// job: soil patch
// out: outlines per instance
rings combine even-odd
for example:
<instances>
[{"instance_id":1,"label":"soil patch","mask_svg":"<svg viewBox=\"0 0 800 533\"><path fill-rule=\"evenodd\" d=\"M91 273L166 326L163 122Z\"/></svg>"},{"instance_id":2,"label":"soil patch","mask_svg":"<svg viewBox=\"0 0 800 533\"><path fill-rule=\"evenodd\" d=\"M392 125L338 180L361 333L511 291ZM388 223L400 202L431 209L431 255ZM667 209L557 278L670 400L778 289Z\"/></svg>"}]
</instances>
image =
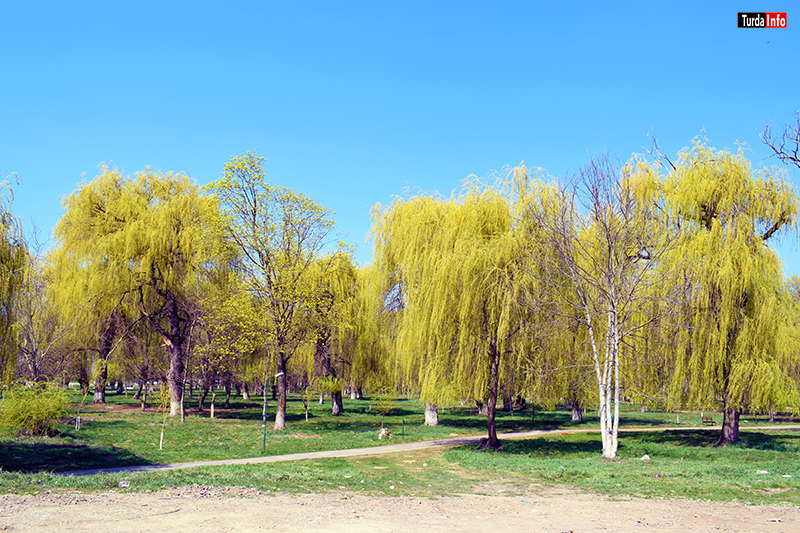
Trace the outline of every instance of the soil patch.
<instances>
[{"instance_id":1,"label":"soil patch","mask_svg":"<svg viewBox=\"0 0 800 533\"><path fill-rule=\"evenodd\" d=\"M237 532L265 531L318 532L347 531L351 533L417 531L476 533L504 531L606 532L621 531L682 532L701 531L748 531L781 532L800 531L800 509L793 507L751 506L684 500L656 500L634 499L618 501L595 495L566 490L537 489L514 496L486 487L487 493L441 498L397 497L372 497L343 492L339 493L294 495L267 493L248 488L189 486L148 493L47 493L34 496L0 495L0 530L72 533L89 531L142 532L226 531Z\"/></svg>"}]
</instances>

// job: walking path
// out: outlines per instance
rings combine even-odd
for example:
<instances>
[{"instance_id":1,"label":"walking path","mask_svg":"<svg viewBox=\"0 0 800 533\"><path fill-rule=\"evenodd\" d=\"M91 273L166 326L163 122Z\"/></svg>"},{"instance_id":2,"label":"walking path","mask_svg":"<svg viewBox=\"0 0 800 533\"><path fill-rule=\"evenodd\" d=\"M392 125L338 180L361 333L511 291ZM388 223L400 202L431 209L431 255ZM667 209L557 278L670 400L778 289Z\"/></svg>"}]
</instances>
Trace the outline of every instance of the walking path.
<instances>
[{"instance_id":1,"label":"walking path","mask_svg":"<svg viewBox=\"0 0 800 533\"><path fill-rule=\"evenodd\" d=\"M484 435L449 438L429 441L413 442L362 448L335 450L233 459L176 463L168 463L121 467L92 469L58 473L54 475L69 476L81 476L105 473L136 472L183 469L206 466L213 466L269 463L312 459L363 456L384 454L425 449L429 448L461 445L478 442ZM586 432L599 432L599 429L555 429L551 430L537 430L499 434L499 439L511 439L535 437L554 433L567 434ZM702 430L719 431L719 427L706 427L659 427L637 428L619 428L620 432ZM740 428L741 431L757 429L762 430L800 430L800 425L777 425Z\"/></svg>"}]
</instances>

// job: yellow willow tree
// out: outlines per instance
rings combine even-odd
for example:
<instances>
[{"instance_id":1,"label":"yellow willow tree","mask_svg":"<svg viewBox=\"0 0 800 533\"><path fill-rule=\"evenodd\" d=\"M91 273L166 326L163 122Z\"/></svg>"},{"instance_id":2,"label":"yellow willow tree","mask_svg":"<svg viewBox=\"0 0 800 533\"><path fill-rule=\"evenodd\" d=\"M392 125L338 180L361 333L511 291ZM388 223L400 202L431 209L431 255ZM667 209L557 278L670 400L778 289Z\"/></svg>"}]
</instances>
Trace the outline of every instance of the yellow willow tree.
<instances>
[{"instance_id":1,"label":"yellow willow tree","mask_svg":"<svg viewBox=\"0 0 800 533\"><path fill-rule=\"evenodd\" d=\"M695 407L721 406L724 416L719 446L739 441L739 413L746 408L757 411L797 401L797 384L785 379L786 339L779 335L781 319L785 306L781 306L782 264L771 243L780 234L792 229L798 213L798 198L793 188L778 171L766 170L754 172L740 149L736 153L714 149L699 140L690 148L682 152L665 185L667 205L672 215L682 223L688 237L679 254L688 260L689 274L694 282L692 329L686 349L677 358L672 392Z\"/></svg>"},{"instance_id":2,"label":"yellow willow tree","mask_svg":"<svg viewBox=\"0 0 800 533\"><path fill-rule=\"evenodd\" d=\"M349 384L352 399L361 398L361 392L365 389L375 392L389 389L393 383L391 367L395 355L397 325L402 309L399 290L387 290L385 280L374 265L357 268L355 297L346 301L343 311L346 323L350 329L346 333L348 342L353 344L352 362L349 374Z\"/></svg>"},{"instance_id":3,"label":"yellow willow tree","mask_svg":"<svg viewBox=\"0 0 800 533\"><path fill-rule=\"evenodd\" d=\"M263 168L263 159L250 151L232 158L225 166L222 178L209 185L208 189L216 195L222 207L222 214L217 225L226 242L239 256L239 267L242 278L258 304L266 323L269 355L276 363L278 403L274 429L280 430L285 428L288 363L302 344L307 340L311 326L310 318L319 295L314 265L325 247L334 225L330 211L303 194L270 183L266 180Z\"/></svg>"},{"instance_id":4,"label":"yellow willow tree","mask_svg":"<svg viewBox=\"0 0 800 533\"><path fill-rule=\"evenodd\" d=\"M313 356L308 361L309 373L315 375L319 384L331 394L331 411L334 417L343 413L343 385L347 382L352 365L355 349L353 313L357 287L357 271L349 254L341 253L330 256L325 256L315 263L318 292L311 317L312 321Z\"/></svg>"},{"instance_id":5,"label":"yellow willow tree","mask_svg":"<svg viewBox=\"0 0 800 533\"><path fill-rule=\"evenodd\" d=\"M396 349L402 382L407 386L419 389L423 402L435 404L459 398L473 398L487 405L488 448L499 448L495 419L499 387L513 367L521 345L520 271L518 265L521 247L513 232L513 212L507 182L500 180L494 185L473 181L466 182L460 194L447 199L428 195L398 198L387 208L376 208L373 215L373 235L375 239L375 261L390 286L399 284L404 308L398 326Z\"/></svg>"},{"instance_id":6,"label":"yellow willow tree","mask_svg":"<svg viewBox=\"0 0 800 533\"><path fill-rule=\"evenodd\" d=\"M7 384L13 377L18 345L18 332L15 323L15 306L17 295L23 287L24 272L28 261L28 253L22 237L21 223L10 211L10 206L13 199L13 193L7 182L3 181L0 185L0 298L2 298L2 312L0 312L0 382Z\"/></svg>"},{"instance_id":7,"label":"yellow willow tree","mask_svg":"<svg viewBox=\"0 0 800 533\"><path fill-rule=\"evenodd\" d=\"M182 411L184 368L190 335L197 316L197 303L192 296L192 286L197 280L199 270L208 257L211 240L204 229L216 206L210 199L202 196L196 184L187 175L157 172L147 169L130 179L114 168L102 167L101 172L91 183L83 184L64 200L65 213L55 230L59 245L53 263L58 274L58 297L64 309L83 320L96 339L101 381L96 382L95 400L100 401L97 388L102 394L109 358L131 321L124 320L126 315L135 321L143 320L162 337L168 360L166 379L169 388L171 417Z\"/></svg>"},{"instance_id":8,"label":"yellow willow tree","mask_svg":"<svg viewBox=\"0 0 800 533\"><path fill-rule=\"evenodd\" d=\"M561 188L553 198L530 197L526 217L531 239L537 241L536 254L528 259L539 271L535 274L541 287L540 305L550 305L552 315L577 325L584 330L586 359L593 369L598 398L603 457L614 458L618 450L619 407L625 370L632 362L626 358L636 356L632 340L652 322L653 316L642 311L655 304L661 309L656 316L671 313L677 302L672 270L661 269L663 256L675 246L676 237L661 209L657 177L652 169L638 162L623 166L614 165L607 156L593 158L581 171L573 189Z\"/></svg>"}]
</instances>

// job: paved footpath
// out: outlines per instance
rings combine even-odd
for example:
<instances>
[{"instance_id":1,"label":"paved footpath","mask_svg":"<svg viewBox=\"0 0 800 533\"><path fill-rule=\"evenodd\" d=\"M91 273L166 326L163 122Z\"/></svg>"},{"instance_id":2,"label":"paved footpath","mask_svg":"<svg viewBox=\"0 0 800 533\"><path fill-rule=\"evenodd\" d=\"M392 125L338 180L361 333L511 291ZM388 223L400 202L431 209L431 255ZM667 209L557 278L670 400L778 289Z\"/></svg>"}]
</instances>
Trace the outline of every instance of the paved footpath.
<instances>
[{"instance_id":1,"label":"paved footpath","mask_svg":"<svg viewBox=\"0 0 800 533\"><path fill-rule=\"evenodd\" d=\"M312 452L223 460L154 464L135 466L81 470L53 474L64 476L81 476L105 473L134 472L143 472L181 469L210 466L269 463L312 459L366 456L418 450L436 447L445 447L462 445L479 442L483 435L450 438L435 440L385 445L373 447ZM499 434L500 439L530 438L550 434L567 434L587 432L599 432L599 429L556 429L552 430L537 430ZM719 431L719 427L651 427L647 428L620 428L619 432L666 431L675 431L698 430ZM800 430L800 425L766 426L740 428L741 431L752 430Z\"/></svg>"}]
</instances>

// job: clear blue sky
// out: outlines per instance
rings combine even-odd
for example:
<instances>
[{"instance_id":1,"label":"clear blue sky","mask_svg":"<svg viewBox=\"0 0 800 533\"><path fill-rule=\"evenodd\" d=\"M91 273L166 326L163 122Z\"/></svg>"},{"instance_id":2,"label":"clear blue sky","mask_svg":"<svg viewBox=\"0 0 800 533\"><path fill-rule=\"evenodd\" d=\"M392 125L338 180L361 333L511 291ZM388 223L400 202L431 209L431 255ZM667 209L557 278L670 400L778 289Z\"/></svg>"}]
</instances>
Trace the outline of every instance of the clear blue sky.
<instances>
[{"instance_id":1,"label":"clear blue sky","mask_svg":"<svg viewBox=\"0 0 800 533\"><path fill-rule=\"evenodd\" d=\"M468 174L480 175L523 161L559 177L579 169L593 153L609 150L624 159L648 146L649 131L658 138L664 152L673 156L704 130L712 146L732 148L737 141L748 144L755 165L769 155L757 136L767 122L786 123L800 106L800 9L795 4L753 1L737 6L727 2L674 3L636 2L273 2L21 2L0 0L0 171L20 175L12 208L30 230L34 222L47 236L62 214L60 198L95 176L100 162L112 162L129 175L148 166L167 171L184 171L203 185L217 178L231 156L252 149L268 159L264 168L271 181L306 193L334 211L339 230L359 246L358 262L369 262L371 247L364 242L370 226L370 208L377 202L386 203L408 186L450 194ZM788 29L737 29L735 11L788 11ZM789 274L800 273L800 255L794 242L780 247ZM796 184L800 173L790 172Z\"/></svg>"}]
</instances>

